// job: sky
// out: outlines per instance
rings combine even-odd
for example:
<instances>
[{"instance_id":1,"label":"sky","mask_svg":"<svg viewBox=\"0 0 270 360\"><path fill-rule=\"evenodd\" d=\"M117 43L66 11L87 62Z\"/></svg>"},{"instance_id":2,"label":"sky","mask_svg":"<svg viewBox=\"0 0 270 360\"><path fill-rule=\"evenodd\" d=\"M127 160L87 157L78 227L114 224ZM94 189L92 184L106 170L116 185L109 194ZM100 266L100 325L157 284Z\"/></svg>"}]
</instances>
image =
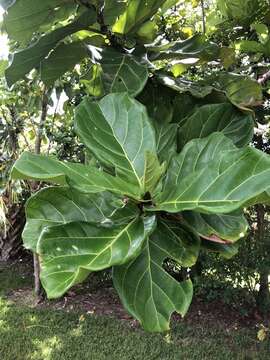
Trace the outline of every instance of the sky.
<instances>
[{"instance_id":1,"label":"sky","mask_svg":"<svg viewBox=\"0 0 270 360\"><path fill-rule=\"evenodd\" d=\"M7 40L7 36L5 35L1 35L0 33L0 59L7 59L8 57L8 51ZM0 23L2 20L3 10L0 6Z\"/></svg>"}]
</instances>

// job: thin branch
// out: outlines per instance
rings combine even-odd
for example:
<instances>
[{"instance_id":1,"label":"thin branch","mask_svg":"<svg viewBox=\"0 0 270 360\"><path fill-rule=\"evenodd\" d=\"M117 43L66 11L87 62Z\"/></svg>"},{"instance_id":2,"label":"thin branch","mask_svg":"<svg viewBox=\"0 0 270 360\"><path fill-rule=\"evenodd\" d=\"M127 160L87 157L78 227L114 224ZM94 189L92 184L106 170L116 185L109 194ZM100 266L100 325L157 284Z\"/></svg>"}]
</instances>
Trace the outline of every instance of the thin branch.
<instances>
[{"instance_id":1,"label":"thin branch","mask_svg":"<svg viewBox=\"0 0 270 360\"><path fill-rule=\"evenodd\" d=\"M21 136L22 136L29 151L32 152L32 150L33 150L28 141L24 133L24 131L21 132Z\"/></svg>"},{"instance_id":2,"label":"thin branch","mask_svg":"<svg viewBox=\"0 0 270 360\"><path fill-rule=\"evenodd\" d=\"M60 95L59 98L57 100L56 106L54 112L53 118L52 120L51 131L52 133L54 129L56 116L59 105L60 99ZM47 152L47 155L49 155L51 148L52 143L51 138L50 136L49 141Z\"/></svg>"},{"instance_id":3,"label":"thin branch","mask_svg":"<svg viewBox=\"0 0 270 360\"><path fill-rule=\"evenodd\" d=\"M42 98L42 106L40 119L37 130L36 134L35 151L36 154L40 154L41 148L42 139L45 123L47 117L48 107L48 95L46 90L44 90Z\"/></svg>"},{"instance_id":4,"label":"thin branch","mask_svg":"<svg viewBox=\"0 0 270 360\"><path fill-rule=\"evenodd\" d=\"M262 85L264 85L270 78L270 70L264 74L258 79L258 83Z\"/></svg>"},{"instance_id":5,"label":"thin branch","mask_svg":"<svg viewBox=\"0 0 270 360\"><path fill-rule=\"evenodd\" d=\"M207 33L206 32L206 28L205 15L204 0L201 0L202 17L202 26L203 34Z\"/></svg>"}]
</instances>

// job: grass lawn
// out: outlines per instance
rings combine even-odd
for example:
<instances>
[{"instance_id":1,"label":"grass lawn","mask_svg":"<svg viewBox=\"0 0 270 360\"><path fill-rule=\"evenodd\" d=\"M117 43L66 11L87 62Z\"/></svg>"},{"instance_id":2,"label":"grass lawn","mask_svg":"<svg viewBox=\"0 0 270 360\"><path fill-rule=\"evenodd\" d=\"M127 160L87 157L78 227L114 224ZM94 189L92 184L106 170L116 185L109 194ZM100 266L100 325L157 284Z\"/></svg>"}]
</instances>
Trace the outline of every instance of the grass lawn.
<instances>
[{"instance_id":1,"label":"grass lawn","mask_svg":"<svg viewBox=\"0 0 270 360\"><path fill-rule=\"evenodd\" d=\"M206 359L211 360L219 359L223 360L242 359L270 359L270 341L258 342L256 337L258 329L254 326L250 328L236 328L224 326L223 322L218 320L209 324L204 320L195 322L186 320L182 321L175 321L170 332L166 334L147 334L139 328L132 328L130 322L107 316L98 316L80 311L68 312L64 310L56 310L50 307L34 308L14 302L8 295L12 290L29 285L29 277L21 276L19 270L11 268L4 269L0 267L0 360L118 360L163 360L167 359L172 360Z\"/></svg>"}]
</instances>

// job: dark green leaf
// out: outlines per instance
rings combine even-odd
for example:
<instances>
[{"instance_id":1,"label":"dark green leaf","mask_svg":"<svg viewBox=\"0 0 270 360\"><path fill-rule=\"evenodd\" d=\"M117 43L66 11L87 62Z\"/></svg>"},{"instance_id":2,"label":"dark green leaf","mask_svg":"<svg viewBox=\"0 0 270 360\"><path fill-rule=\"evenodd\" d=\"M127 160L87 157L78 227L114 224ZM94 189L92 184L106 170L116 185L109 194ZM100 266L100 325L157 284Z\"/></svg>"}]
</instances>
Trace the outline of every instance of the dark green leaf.
<instances>
[{"instance_id":1,"label":"dark green leaf","mask_svg":"<svg viewBox=\"0 0 270 360\"><path fill-rule=\"evenodd\" d=\"M184 316L188 309L192 298L193 292L192 284L190 280L179 283L168 274L162 267L164 260L170 258L181 264L194 263L193 245L191 241L191 235L180 228L176 230L177 235L171 231L170 224L159 223L157 229L146 242L142 253L134 260L122 266L114 267L113 272L114 285L126 309L141 323L145 330L155 332L165 331L169 329L169 323L172 312L175 311ZM195 246L197 254L197 244ZM198 240L194 240L196 244Z\"/></svg>"},{"instance_id":2,"label":"dark green leaf","mask_svg":"<svg viewBox=\"0 0 270 360\"><path fill-rule=\"evenodd\" d=\"M164 85L180 93L189 93L193 96L197 98L203 98L210 94L213 90L212 86L205 85L180 78L177 78L171 77L164 73L157 73L157 79Z\"/></svg>"},{"instance_id":3,"label":"dark green leaf","mask_svg":"<svg viewBox=\"0 0 270 360\"><path fill-rule=\"evenodd\" d=\"M13 5L8 8L8 13L5 17L4 22L4 27L5 27L10 39L25 43L30 40L35 32L42 26L49 23L53 23L57 20L58 11L59 7L68 7L75 12L76 6L72 0L44 0L40 1L32 0L18 0L13 3Z\"/></svg>"},{"instance_id":4,"label":"dark green leaf","mask_svg":"<svg viewBox=\"0 0 270 360\"><path fill-rule=\"evenodd\" d=\"M88 98L84 99L77 109L75 126L78 134L90 151L104 164L115 169L117 175L134 187L143 195L148 189L145 188L144 179L145 164L146 160L145 156L146 152L156 153L155 133L149 121L146 110L141 104L126 94L110 94L105 97L98 103L92 102Z\"/></svg>"},{"instance_id":5,"label":"dark green leaf","mask_svg":"<svg viewBox=\"0 0 270 360\"><path fill-rule=\"evenodd\" d=\"M46 227L68 223L74 221L85 221L93 223L101 223L110 222L110 219L117 208L125 206L120 199L115 198L111 193L105 192L94 194L84 194L68 187L50 187L41 190L29 199L26 205L26 212L27 222L23 234L24 246L28 249L30 249L35 252L37 251L36 246L43 229Z\"/></svg>"},{"instance_id":6,"label":"dark green leaf","mask_svg":"<svg viewBox=\"0 0 270 360\"><path fill-rule=\"evenodd\" d=\"M248 77L243 76L234 74L225 74L225 73L218 76L218 77L214 82L214 86L219 89L225 91L227 96L232 103L236 106L240 108L245 110L251 107L257 106L261 104L263 99L262 88L260 84L256 81Z\"/></svg>"},{"instance_id":7,"label":"dark green leaf","mask_svg":"<svg viewBox=\"0 0 270 360\"><path fill-rule=\"evenodd\" d=\"M136 217L131 222L117 226L105 227L99 226L85 222L76 222L47 228L43 232L38 242L37 250L41 258L41 280L49 298L54 298L59 297L67 291L72 286L83 279L92 271L98 271L116 265L121 265L139 255L145 239L155 226L155 217L145 218Z\"/></svg>"},{"instance_id":8,"label":"dark green leaf","mask_svg":"<svg viewBox=\"0 0 270 360\"><path fill-rule=\"evenodd\" d=\"M148 79L148 73L147 68L139 63L133 55L120 53L108 48L103 48L103 49L90 46L89 50L92 54L92 59L95 64L99 64L100 66L99 70L93 73L91 69L90 81L94 81L98 89L92 91L98 91L99 96L101 96L109 93L120 92L126 92L133 96L138 95L144 87ZM91 94L95 96L92 92Z\"/></svg>"},{"instance_id":9,"label":"dark green leaf","mask_svg":"<svg viewBox=\"0 0 270 360\"><path fill-rule=\"evenodd\" d=\"M238 252L239 244L239 242L237 242L233 244L222 244L206 240L202 239L201 244L201 248L206 250L210 252L214 252L219 254L222 257L226 259L230 259L235 256Z\"/></svg>"},{"instance_id":10,"label":"dark green leaf","mask_svg":"<svg viewBox=\"0 0 270 360\"><path fill-rule=\"evenodd\" d=\"M86 47L80 42L74 42L76 43L65 44L61 44L45 59L41 63L40 71L41 73L41 78L45 85L49 87L53 85L56 80L58 79L68 71L73 69L75 65L81 62L88 54Z\"/></svg>"},{"instance_id":11,"label":"dark green leaf","mask_svg":"<svg viewBox=\"0 0 270 360\"><path fill-rule=\"evenodd\" d=\"M224 103L222 104L215 104L202 106L198 109L189 117L185 121L184 125L180 127L179 136L179 146L181 148L192 139L206 137L214 132L221 132L232 140L234 144L240 147L247 145L252 141L254 124L253 116L250 114L241 112L229 103Z\"/></svg>"},{"instance_id":12,"label":"dark green leaf","mask_svg":"<svg viewBox=\"0 0 270 360\"><path fill-rule=\"evenodd\" d=\"M175 154L177 149L176 137L177 137L177 124L170 124L171 120L172 121L174 109L173 102L175 96L175 92L168 88L159 84L155 84L151 82L148 82L142 93L139 95L138 100L146 106L148 114L150 117L156 133L157 149L158 158L162 162L166 161L169 162L171 156Z\"/></svg>"},{"instance_id":13,"label":"dark green leaf","mask_svg":"<svg viewBox=\"0 0 270 360\"><path fill-rule=\"evenodd\" d=\"M217 45L213 43L207 41L203 35L198 34L194 36L182 41L177 41L163 45L148 48L148 52L150 60L179 59L194 58L199 59L205 61L209 61L218 58L219 53L219 49Z\"/></svg>"},{"instance_id":14,"label":"dark green leaf","mask_svg":"<svg viewBox=\"0 0 270 360\"><path fill-rule=\"evenodd\" d=\"M163 85L154 83L149 80L143 90L138 97L139 101L146 106L149 117L153 118L153 123L159 122L161 125L171 122L173 114L173 100L176 95L174 91Z\"/></svg>"},{"instance_id":15,"label":"dark green leaf","mask_svg":"<svg viewBox=\"0 0 270 360\"><path fill-rule=\"evenodd\" d=\"M87 193L93 193L105 191L107 190L116 193L129 195L130 197L139 198L140 196L135 187L117 177L115 177L103 172L92 166L87 166L80 164L64 162L61 162L53 158L40 155L36 155L26 152L16 161L11 173L12 179L30 179L44 181L62 185L69 185L79 191Z\"/></svg>"},{"instance_id":16,"label":"dark green leaf","mask_svg":"<svg viewBox=\"0 0 270 360\"><path fill-rule=\"evenodd\" d=\"M181 213L184 219L200 236L211 239L212 235L226 241L236 241L241 238L244 237L248 229L248 223L243 213L239 212L232 213L228 214L221 214L217 215L213 214L203 214L190 211Z\"/></svg>"},{"instance_id":17,"label":"dark green leaf","mask_svg":"<svg viewBox=\"0 0 270 360\"><path fill-rule=\"evenodd\" d=\"M48 34L41 37L38 41L27 48L14 53L12 63L6 71L6 78L9 86L10 86L22 78L33 69L40 66L40 62L46 57L51 50L55 48L59 41L72 34L80 30L87 29L89 25L93 24L96 20L96 13L92 10L88 10L82 14L79 18L72 23L66 26L57 29Z\"/></svg>"},{"instance_id":18,"label":"dark green leaf","mask_svg":"<svg viewBox=\"0 0 270 360\"><path fill-rule=\"evenodd\" d=\"M105 0L104 8L103 12L104 22L106 25L113 25L119 16L125 11L126 7L126 1L124 0Z\"/></svg>"},{"instance_id":19,"label":"dark green leaf","mask_svg":"<svg viewBox=\"0 0 270 360\"><path fill-rule=\"evenodd\" d=\"M261 196L264 195L264 201L270 198L266 192L270 185L269 181L270 171L270 157L262 152L250 147L239 149L235 147L231 140L220 133L214 133L208 137L190 141L184 148L181 153L173 158L170 164L161 199L157 199L157 209L172 212L177 212L185 210L194 210L199 212L216 214L229 213L262 200Z\"/></svg>"},{"instance_id":20,"label":"dark green leaf","mask_svg":"<svg viewBox=\"0 0 270 360\"><path fill-rule=\"evenodd\" d=\"M156 131L157 147L157 152L159 160L162 162L166 161L168 163L173 155L175 155L177 150L177 140L176 142L177 134L177 125L175 124L165 124L167 123L162 124L155 122L154 121L154 126Z\"/></svg>"},{"instance_id":21,"label":"dark green leaf","mask_svg":"<svg viewBox=\"0 0 270 360\"><path fill-rule=\"evenodd\" d=\"M218 4L219 8L223 14L225 16L229 18L229 19L236 20L241 24L246 24L250 22L256 17L256 12L258 8L259 10L259 1L257 0L244 0L246 1L238 0L218 0L217 4Z\"/></svg>"}]
</instances>

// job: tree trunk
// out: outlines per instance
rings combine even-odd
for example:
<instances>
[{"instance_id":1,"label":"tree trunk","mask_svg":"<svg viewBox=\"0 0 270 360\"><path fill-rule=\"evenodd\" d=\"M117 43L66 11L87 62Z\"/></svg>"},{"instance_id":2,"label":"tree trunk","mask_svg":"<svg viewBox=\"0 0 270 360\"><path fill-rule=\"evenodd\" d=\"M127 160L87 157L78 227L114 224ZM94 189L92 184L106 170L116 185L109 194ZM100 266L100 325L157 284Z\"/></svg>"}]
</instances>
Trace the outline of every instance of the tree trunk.
<instances>
[{"instance_id":1,"label":"tree trunk","mask_svg":"<svg viewBox=\"0 0 270 360\"><path fill-rule=\"evenodd\" d=\"M257 295L256 302L259 310L262 315L266 314L267 310L269 310L270 303L269 280L269 274L270 272L268 266L263 265L260 271L260 281L259 285L260 287ZM264 254L265 244L265 228L266 230L265 215L266 213L264 205L256 205L257 219L257 241L259 245L262 249Z\"/></svg>"},{"instance_id":2,"label":"tree trunk","mask_svg":"<svg viewBox=\"0 0 270 360\"><path fill-rule=\"evenodd\" d=\"M270 307L270 301L269 282L269 271L270 270L266 269L260 272L260 288L258 293L257 296L256 302L259 310L262 315L267 315L265 314L269 313Z\"/></svg>"},{"instance_id":3,"label":"tree trunk","mask_svg":"<svg viewBox=\"0 0 270 360\"><path fill-rule=\"evenodd\" d=\"M7 261L16 258L23 253L23 250L21 236L25 221L24 207L23 204L17 205L11 205L7 204L8 210L6 216L7 220L6 229L2 229L0 233L0 261Z\"/></svg>"},{"instance_id":4,"label":"tree trunk","mask_svg":"<svg viewBox=\"0 0 270 360\"><path fill-rule=\"evenodd\" d=\"M259 270L260 280L259 285L260 287L256 297L257 306L262 315L266 314L267 311L269 311L270 302L269 281L270 267L264 264L266 260L262 259L263 266ZM266 207L260 204L255 206L257 217L257 229L256 240L261 250L262 256L264 257L268 247L265 245L266 237L266 230L267 226L266 221ZM264 150L263 143L263 138L261 134L257 138L257 142L256 147L262 151Z\"/></svg>"},{"instance_id":5,"label":"tree trunk","mask_svg":"<svg viewBox=\"0 0 270 360\"><path fill-rule=\"evenodd\" d=\"M4 217L1 222L0 235L0 261L7 261L11 259L15 259L23 250L21 236L25 221L24 214L24 204L22 203L18 204L14 203L11 190L10 189L10 180L7 180L4 191L1 196L1 202L0 206L3 207L2 212L3 210ZM2 114L7 123L8 133L9 134L7 147L9 155L9 161L14 162L17 158L19 146L18 141L18 137L20 132L19 119L15 106L11 104L7 106L9 114Z\"/></svg>"}]
</instances>

